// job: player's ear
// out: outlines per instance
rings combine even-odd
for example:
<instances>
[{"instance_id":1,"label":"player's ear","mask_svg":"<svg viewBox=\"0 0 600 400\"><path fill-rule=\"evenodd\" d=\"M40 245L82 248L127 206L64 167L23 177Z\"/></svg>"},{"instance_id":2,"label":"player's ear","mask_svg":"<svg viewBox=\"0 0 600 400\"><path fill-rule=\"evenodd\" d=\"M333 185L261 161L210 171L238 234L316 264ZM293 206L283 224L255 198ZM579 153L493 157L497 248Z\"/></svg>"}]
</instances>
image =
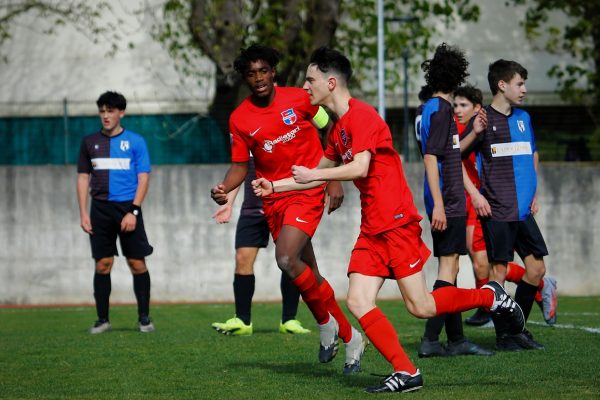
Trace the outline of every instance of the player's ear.
<instances>
[{"instance_id":1,"label":"player's ear","mask_svg":"<svg viewBox=\"0 0 600 400\"><path fill-rule=\"evenodd\" d=\"M503 92L505 91L506 86L506 82L503 80L499 80L498 85L498 89Z\"/></svg>"},{"instance_id":2,"label":"player's ear","mask_svg":"<svg viewBox=\"0 0 600 400\"><path fill-rule=\"evenodd\" d=\"M481 104L476 104L474 107L474 112L477 113L481 110L482 106Z\"/></svg>"},{"instance_id":3,"label":"player's ear","mask_svg":"<svg viewBox=\"0 0 600 400\"><path fill-rule=\"evenodd\" d=\"M331 76L328 79L328 88L330 91L334 89L337 85L337 81L335 77Z\"/></svg>"}]
</instances>

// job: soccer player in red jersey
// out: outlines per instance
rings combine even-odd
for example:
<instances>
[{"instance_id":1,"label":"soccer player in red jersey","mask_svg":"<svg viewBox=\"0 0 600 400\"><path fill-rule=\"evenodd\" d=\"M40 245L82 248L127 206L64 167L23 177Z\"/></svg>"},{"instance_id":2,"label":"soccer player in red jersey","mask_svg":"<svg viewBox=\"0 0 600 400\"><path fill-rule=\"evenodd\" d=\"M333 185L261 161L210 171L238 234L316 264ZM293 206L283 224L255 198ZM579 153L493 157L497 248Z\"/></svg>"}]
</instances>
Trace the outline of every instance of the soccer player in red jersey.
<instances>
[{"instance_id":1,"label":"soccer player in red jersey","mask_svg":"<svg viewBox=\"0 0 600 400\"><path fill-rule=\"evenodd\" d=\"M352 180L360 192L362 217L360 234L354 248L348 268L349 284L347 303L350 310L358 320L368 338L392 366L394 371L381 385L367 388L370 393L415 391L423 386L422 374L411 362L398 340L398 336L392 324L376 305L377 294L387 277L396 280L409 312L420 318L428 318L436 315L456 312L483 306L498 314L517 331L523 330L523 313L497 282L491 282L483 289L462 289L452 286L441 288L431 293L427 290L422 268L431 253L421 238L420 217L403 173L400 157L392 146L392 137L387 125L371 106L351 97L347 86L353 72L349 60L339 52L328 48L319 48L312 55L304 87L310 95L311 104L327 106L338 118L330 134L326 152L316 168L296 165L292 169L292 177L275 181L260 178L254 181L255 193L260 197L295 190L310 190L326 181Z\"/></svg>"},{"instance_id":2,"label":"soccer player in red jersey","mask_svg":"<svg viewBox=\"0 0 600 400\"><path fill-rule=\"evenodd\" d=\"M311 104L307 93L300 88L276 87L275 82L276 69L280 56L275 49L259 45L255 45L243 50L234 63L234 67L244 80L252 93L235 109L230 118L232 163L223 181L211 189L211 197L219 204L227 203L227 193L238 187L247 175L250 152L254 158L257 177L273 181L289 176L292 165L298 164L316 167L323 153L319 136L314 124L321 129L329 124L329 117L321 107ZM307 191L295 193L276 193L263 198L263 206L271 234L275 243L276 260L279 268L291 278L319 325L320 339L319 361L330 362L338 351L338 336L344 341L346 350L344 373L360 372L360 362L366 343L359 331L351 326L336 301L333 289L320 273L316 261L311 241L324 211L325 184ZM334 186L327 185L330 195L330 212L341 206L341 185L338 181ZM338 194L331 196L336 189Z\"/></svg>"},{"instance_id":3,"label":"soccer player in red jersey","mask_svg":"<svg viewBox=\"0 0 600 400\"><path fill-rule=\"evenodd\" d=\"M476 288L480 288L488 282L491 267L487 257L486 246L480 221L475 208L479 209L482 216L486 217L490 215L489 205L479 190L480 184L479 174L477 170L475 153L470 153L462 161L469 180L465 180L467 203L467 246L474 270ZM483 98L482 93L477 87L466 85L458 88L454 93L454 115L458 131L461 138L467 133L471 131L473 119L483 106ZM547 304L551 304L556 295L556 278L545 276L540 281L535 299L542 311L545 320L550 326L556 322L556 313L550 314L544 307L544 299ZM525 273L525 268L512 261L507 263L507 269L506 280L515 283L519 283ZM480 307L475 314L465 320L466 325L481 326L491 321L491 314Z\"/></svg>"}]
</instances>

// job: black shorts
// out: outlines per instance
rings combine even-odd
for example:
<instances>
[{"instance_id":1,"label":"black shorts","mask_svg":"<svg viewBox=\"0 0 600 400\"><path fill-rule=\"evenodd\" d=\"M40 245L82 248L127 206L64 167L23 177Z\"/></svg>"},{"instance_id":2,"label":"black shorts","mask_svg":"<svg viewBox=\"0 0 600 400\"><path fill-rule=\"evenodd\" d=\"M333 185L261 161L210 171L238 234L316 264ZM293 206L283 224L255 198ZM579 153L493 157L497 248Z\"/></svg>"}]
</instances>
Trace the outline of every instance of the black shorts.
<instances>
[{"instance_id":1,"label":"black shorts","mask_svg":"<svg viewBox=\"0 0 600 400\"><path fill-rule=\"evenodd\" d=\"M153 248L149 243L145 232L142 213L137 216L137 221L135 230L127 233L122 232L120 227L122 219L129 210L132 202L116 202L97 200L92 200L90 215L93 233L90 238L92 253L92 257L97 260L103 258L119 255L116 244L117 237L119 237L122 253L126 258L141 259L153 253Z\"/></svg>"},{"instance_id":2,"label":"black shorts","mask_svg":"<svg viewBox=\"0 0 600 400\"><path fill-rule=\"evenodd\" d=\"M235 245L236 249L243 247L260 248L266 248L269 242L270 231L267 221L264 215L240 215L236 228Z\"/></svg>"},{"instance_id":3,"label":"black shorts","mask_svg":"<svg viewBox=\"0 0 600 400\"><path fill-rule=\"evenodd\" d=\"M487 250L488 258L491 262L498 262L505 263L513 261L515 250L522 259L529 255L533 255L538 258L548 255L548 251L542 235L533 216L529 216L526 220L509 222L503 221L496 221L488 219L481 219L482 227Z\"/></svg>"},{"instance_id":4,"label":"black shorts","mask_svg":"<svg viewBox=\"0 0 600 400\"><path fill-rule=\"evenodd\" d=\"M447 229L441 232L437 231L436 232L432 231L434 256L439 257L454 254L464 255L467 254L466 237L466 216L462 217L451 217L447 218Z\"/></svg>"}]
</instances>

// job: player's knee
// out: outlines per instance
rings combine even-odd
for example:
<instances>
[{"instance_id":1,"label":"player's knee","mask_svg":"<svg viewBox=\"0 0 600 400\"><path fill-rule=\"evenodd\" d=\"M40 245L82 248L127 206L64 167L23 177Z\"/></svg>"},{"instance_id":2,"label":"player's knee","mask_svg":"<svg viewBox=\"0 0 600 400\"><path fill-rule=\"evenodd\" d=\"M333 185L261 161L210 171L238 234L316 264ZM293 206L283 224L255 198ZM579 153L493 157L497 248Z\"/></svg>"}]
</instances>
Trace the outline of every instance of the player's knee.
<instances>
[{"instance_id":1,"label":"player's knee","mask_svg":"<svg viewBox=\"0 0 600 400\"><path fill-rule=\"evenodd\" d=\"M280 254L276 255L276 262L278 266L282 271L287 272L291 271L293 267L292 257L286 254Z\"/></svg>"},{"instance_id":2,"label":"player's knee","mask_svg":"<svg viewBox=\"0 0 600 400\"><path fill-rule=\"evenodd\" d=\"M133 274L140 274L146 272L147 270L146 264L144 259L127 259L127 263L130 269Z\"/></svg>"},{"instance_id":3,"label":"player's knee","mask_svg":"<svg viewBox=\"0 0 600 400\"><path fill-rule=\"evenodd\" d=\"M436 313L435 306L431 307L431 305L427 302L405 302L408 312L417 318L424 319L433 317Z\"/></svg>"},{"instance_id":4,"label":"player's knee","mask_svg":"<svg viewBox=\"0 0 600 400\"><path fill-rule=\"evenodd\" d=\"M111 271L113 263L113 258L104 258L102 259L96 260L95 269L96 273L101 274L109 274Z\"/></svg>"},{"instance_id":5,"label":"player's knee","mask_svg":"<svg viewBox=\"0 0 600 400\"><path fill-rule=\"evenodd\" d=\"M364 314L363 311L366 308L370 308L368 302L358 296L354 296L349 294L347 298L347 302L346 303L349 310L354 316L358 318Z\"/></svg>"}]
</instances>

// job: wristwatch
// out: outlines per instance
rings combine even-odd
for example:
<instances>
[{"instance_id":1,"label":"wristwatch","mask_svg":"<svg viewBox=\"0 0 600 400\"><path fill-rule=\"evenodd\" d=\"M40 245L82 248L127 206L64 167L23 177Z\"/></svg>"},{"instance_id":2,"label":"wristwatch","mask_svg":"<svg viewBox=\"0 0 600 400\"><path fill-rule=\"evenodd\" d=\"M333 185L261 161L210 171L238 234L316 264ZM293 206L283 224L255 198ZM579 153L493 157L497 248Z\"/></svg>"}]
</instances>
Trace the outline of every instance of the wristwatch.
<instances>
[{"instance_id":1,"label":"wristwatch","mask_svg":"<svg viewBox=\"0 0 600 400\"><path fill-rule=\"evenodd\" d=\"M133 215L137 217L141 212L141 207L137 205L133 204L130 207L129 212L133 214Z\"/></svg>"}]
</instances>

